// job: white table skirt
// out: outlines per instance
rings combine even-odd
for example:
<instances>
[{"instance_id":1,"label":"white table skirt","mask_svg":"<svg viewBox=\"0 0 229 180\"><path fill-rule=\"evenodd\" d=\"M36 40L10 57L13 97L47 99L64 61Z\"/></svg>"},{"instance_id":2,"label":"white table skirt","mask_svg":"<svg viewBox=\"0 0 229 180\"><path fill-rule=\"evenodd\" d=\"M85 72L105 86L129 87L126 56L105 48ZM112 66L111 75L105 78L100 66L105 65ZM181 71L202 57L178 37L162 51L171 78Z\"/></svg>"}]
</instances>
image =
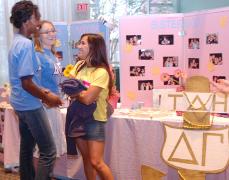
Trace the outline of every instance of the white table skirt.
<instances>
[{"instance_id":1,"label":"white table skirt","mask_svg":"<svg viewBox=\"0 0 229 180\"><path fill-rule=\"evenodd\" d=\"M20 142L19 125L17 116L13 110L12 108L9 108L5 109L4 127L3 136L3 141L4 155L3 159L4 163L4 167L8 169L18 166L19 166L19 156ZM59 177L60 176L72 178L77 179L85 179L85 177L83 171L83 164L81 156L78 157L73 159L74 158L67 158L67 154L65 154L58 158L57 158L54 169L54 175ZM63 126L62 127L62 133L64 136L64 128L66 112L66 109L62 109L61 112Z\"/></svg>"},{"instance_id":2,"label":"white table skirt","mask_svg":"<svg viewBox=\"0 0 229 180\"><path fill-rule=\"evenodd\" d=\"M158 115L151 117L141 117L135 114L121 113L117 111L108 122L106 125L106 137L105 160L111 168L115 178L115 180L141 180L141 165L147 165L157 169L165 173L166 175L165 179L169 180L178 179L177 170L166 165L164 161L162 161L160 154L162 145L164 141L164 136L162 122L168 122L178 124L180 123L182 118L171 114L167 117L163 116L160 119ZM6 109L5 113L4 130L4 134L3 138L4 144L4 166L13 166L18 165L19 149L19 145L20 141L18 127L18 120L12 109ZM59 176L65 176L73 178L85 179L83 172L82 160L81 156L76 159L67 159L66 155L65 155L58 159L54 171L55 174ZM229 167L224 172L217 174L208 174L206 180L212 180L218 179L223 180L229 180ZM229 125L229 118L214 118L214 124L220 126ZM66 110L62 110L63 122L65 118Z\"/></svg>"},{"instance_id":3,"label":"white table skirt","mask_svg":"<svg viewBox=\"0 0 229 180\"><path fill-rule=\"evenodd\" d=\"M135 113L128 113L120 113L114 114L107 124L106 149L105 158L111 168L116 180L141 180L141 165L146 165L166 173L165 180L174 180L178 178L177 170L169 166L162 160L161 155L161 149L163 145L164 139L164 132L163 123L165 122L177 126L182 126L182 117L178 117L174 114L170 114L169 117L161 116L156 113L150 117L145 117L143 118ZM229 180L229 167L224 172L217 174L208 174L206 177L207 180ZM229 118L222 118L214 117L214 125L218 127L229 126Z\"/></svg>"}]
</instances>

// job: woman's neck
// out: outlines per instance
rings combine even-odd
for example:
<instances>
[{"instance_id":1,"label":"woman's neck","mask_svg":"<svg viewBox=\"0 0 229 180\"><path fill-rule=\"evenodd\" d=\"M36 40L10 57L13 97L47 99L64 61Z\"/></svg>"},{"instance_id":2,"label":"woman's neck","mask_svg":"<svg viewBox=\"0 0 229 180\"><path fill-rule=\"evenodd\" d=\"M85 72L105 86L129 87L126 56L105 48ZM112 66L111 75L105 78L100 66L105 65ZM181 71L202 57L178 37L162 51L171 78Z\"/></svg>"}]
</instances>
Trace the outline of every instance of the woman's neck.
<instances>
[{"instance_id":1,"label":"woman's neck","mask_svg":"<svg viewBox=\"0 0 229 180\"><path fill-rule=\"evenodd\" d=\"M52 46L44 45L45 44L42 45L44 49L46 49L51 50Z\"/></svg>"},{"instance_id":2,"label":"woman's neck","mask_svg":"<svg viewBox=\"0 0 229 180\"><path fill-rule=\"evenodd\" d=\"M88 67L92 67L91 63L89 59L90 58L86 58L85 60L87 68Z\"/></svg>"},{"instance_id":3,"label":"woman's neck","mask_svg":"<svg viewBox=\"0 0 229 180\"><path fill-rule=\"evenodd\" d=\"M19 34L25 37L30 39L32 34L27 31L29 30L22 28L18 31Z\"/></svg>"}]
</instances>

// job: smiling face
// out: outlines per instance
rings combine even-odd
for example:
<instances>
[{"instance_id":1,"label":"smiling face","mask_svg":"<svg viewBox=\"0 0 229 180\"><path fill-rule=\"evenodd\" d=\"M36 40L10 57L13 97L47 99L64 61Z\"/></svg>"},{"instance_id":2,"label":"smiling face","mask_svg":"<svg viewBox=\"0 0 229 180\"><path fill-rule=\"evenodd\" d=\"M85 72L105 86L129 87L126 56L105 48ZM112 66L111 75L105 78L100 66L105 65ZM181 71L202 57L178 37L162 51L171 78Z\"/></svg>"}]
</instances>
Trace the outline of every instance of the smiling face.
<instances>
[{"instance_id":1,"label":"smiling face","mask_svg":"<svg viewBox=\"0 0 229 180\"><path fill-rule=\"evenodd\" d=\"M42 45L42 47L47 49L51 49L51 48L54 44L56 40L56 32L55 28L52 24L48 22L45 22L41 24L40 33L40 41Z\"/></svg>"},{"instance_id":2,"label":"smiling face","mask_svg":"<svg viewBox=\"0 0 229 180\"><path fill-rule=\"evenodd\" d=\"M90 48L88 42L88 38L87 36L83 36L79 43L77 47L78 47L79 50L78 55L79 58L85 60L87 60L87 58L89 54Z\"/></svg>"}]
</instances>

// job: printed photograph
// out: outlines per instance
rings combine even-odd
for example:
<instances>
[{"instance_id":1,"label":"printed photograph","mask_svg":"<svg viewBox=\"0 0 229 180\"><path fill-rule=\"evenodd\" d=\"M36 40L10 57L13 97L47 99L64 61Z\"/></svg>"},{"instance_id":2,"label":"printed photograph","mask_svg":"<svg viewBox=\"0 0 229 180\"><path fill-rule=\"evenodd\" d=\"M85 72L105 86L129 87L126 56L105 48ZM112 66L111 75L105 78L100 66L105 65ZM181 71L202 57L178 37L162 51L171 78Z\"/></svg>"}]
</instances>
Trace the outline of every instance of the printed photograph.
<instances>
[{"instance_id":1,"label":"printed photograph","mask_svg":"<svg viewBox=\"0 0 229 180\"><path fill-rule=\"evenodd\" d=\"M166 81L164 81L164 85L179 85L179 78L177 78L173 75L168 75L170 76L168 80Z\"/></svg>"},{"instance_id":2,"label":"printed photograph","mask_svg":"<svg viewBox=\"0 0 229 180\"><path fill-rule=\"evenodd\" d=\"M225 79L224 80L227 78L224 76L213 76L212 79L214 82L219 83L220 78L221 79Z\"/></svg>"},{"instance_id":3,"label":"printed photograph","mask_svg":"<svg viewBox=\"0 0 229 180\"><path fill-rule=\"evenodd\" d=\"M77 40L72 40L71 46L72 44L72 49L77 49L77 47L79 43L79 41Z\"/></svg>"},{"instance_id":4,"label":"printed photograph","mask_svg":"<svg viewBox=\"0 0 229 180\"><path fill-rule=\"evenodd\" d=\"M199 46L200 42L199 38L191 38L189 39L188 40L188 48L191 49L199 49L200 47Z\"/></svg>"},{"instance_id":5,"label":"printed photograph","mask_svg":"<svg viewBox=\"0 0 229 180\"><path fill-rule=\"evenodd\" d=\"M174 43L174 36L172 35L159 35L159 44L162 45L173 45Z\"/></svg>"},{"instance_id":6,"label":"printed photograph","mask_svg":"<svg viewBox=\"0 0 229 180\"><path fill-rule=\"evenodd\" d=\"M163 67L178 67L178 56L170 56L168 57L163 57Z\"/></svg>"},{"instance_id":7,"label":"printed photograph","mask_svg":"<svg viewBox=\"0 0 229 180\"><path fill-rule=\"evenodd\" d=\"M141 35L128 35L127 34L126 39L127 44L135 46L137 45L141 45Z\"/></svg>"},{"instance_id":8,"label":"printed photograph","mask_svg":"<svg viewBox=\"0 0 229 180\"><path fill-rule=\"evenodd\" d=\"M216 33L210 33L212 34L207 34L206 39L206 44L218 44L218 34Z\"/></svg>"},{"instance_id":9,"label":"printed photograph","mask_svg":"<svg viewBox=\"0 0 229 180\"><path fill-rule=\"evenodd\" d=\"M154 60L154 53L153 49L140 49L139 52L139 59L142 60Z\"/></svg>"},{"instance_id":10,"label":"printed photograph","mask_svg":"<svg viewBox=\"0 0 229 180\"><path fill-rule=\"evenodd\" d=\"M145 76L145 66L130 66L130 76Z\"/></svg>"},{"instance_id":11,"label":"printed photograph","mask_svg":"<svg viewBox=\"0 0 229 180\"><path fill-rule=\"evenodd\" d=\"M138 83L138 90L153 90L153 80L139 80Z\"/></svg>"},{"instance_id":12,"label":"printed photograph","mask_svg":"<svg viewBox=\"0 0 229 180\"><path fill-rule=\"evenodd\" d=\"M63 59L63 52L61 51L57 51L55 54L55 55L59 61L62 61Z\"/></svg>"},{"instance_id":13,"label":"printed photograph","mask_svg":"<svg viewBox=\"0 0 229 180\"><path fill-rule=\"evenodd\" d=\"M223 64L223 60L222 53L213 53L209 55L209 60L212 64L217 65L222 65Z\"/></svg>"},{"instance_id":14,"label":"printed photograph","mask_svg":"<svg viewBox=\"0 0 229 180\"><path fill-rule=\"evenodd\" d=\"M191 69L199 69L199 58L188 58L188 68Z\"/></svg>"}]
</instances>

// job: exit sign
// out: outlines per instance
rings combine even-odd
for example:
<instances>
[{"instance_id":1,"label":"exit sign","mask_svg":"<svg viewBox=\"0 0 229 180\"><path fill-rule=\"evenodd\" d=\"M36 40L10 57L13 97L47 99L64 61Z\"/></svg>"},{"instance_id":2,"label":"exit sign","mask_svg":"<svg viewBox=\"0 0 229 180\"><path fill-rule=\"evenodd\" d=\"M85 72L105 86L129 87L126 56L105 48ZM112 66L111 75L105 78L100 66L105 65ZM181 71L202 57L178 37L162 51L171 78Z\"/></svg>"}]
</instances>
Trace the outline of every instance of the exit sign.
<instances>
[{"instance_id":1,"label":"exit sign","mask_svg":"<svg viewBox=\"0 0 229 180\"><path fill-rule=\"evenodd\" d=\"M78 3L76 6L76 10L79 11L88 11L89 7L89 4L87 3Z\"/></svg>"}]
</instances>

